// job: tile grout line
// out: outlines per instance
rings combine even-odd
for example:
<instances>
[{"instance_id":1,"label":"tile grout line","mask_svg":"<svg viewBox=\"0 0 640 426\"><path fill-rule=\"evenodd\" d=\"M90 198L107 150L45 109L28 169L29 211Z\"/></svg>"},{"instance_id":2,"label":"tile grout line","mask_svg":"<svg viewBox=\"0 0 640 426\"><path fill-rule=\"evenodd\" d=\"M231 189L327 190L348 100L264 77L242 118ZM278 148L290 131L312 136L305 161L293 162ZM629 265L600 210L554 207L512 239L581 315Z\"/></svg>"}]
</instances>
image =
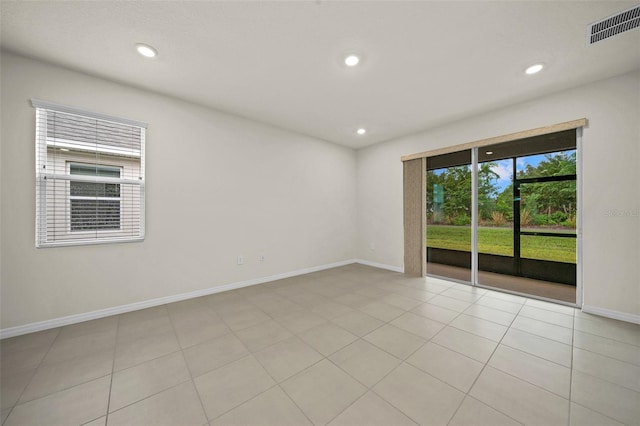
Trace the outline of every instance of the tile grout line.
<instances>
[{"instance_id":1,"label":"tile grout line","mask_svg":"<svg viewBox=\"0 0 640 426\"><path fill-rule=\"evenodd\" d=\"M640 351L640 346L635 345L630 343L617 340L613 339L603 336L587 332L580 330L574 329L574 334L576 332L580 333L585 334L609 341L619 344L630 346L639 351ZM589 349L578 347L579 349L591 352L608 358L617 359L608 355L602 354ZM619 361L628 363L629 364L636 365L640 367L640 362L636 364L626 361L620 360Z\"/></svg>"},{"instance_id":2,"label":"tile grout line","mask_svg":"<svg viewBox=\"0 0 640 426\"><path fill-rule=\"evenodd\" d=\"M243 346L247 351L247 355L243 356L238 359L229 362L214 369L202 374L201 376L224 367L232 363L250 356L256 361L265 372L273 380L274 385L256 395L220 414L213 419L209 419L201 399L200 393L195 385L195 380L194 382L194 386L208 422L214 421L229 412L245 404L261 395L277 386L294 404L311 424L313 423L299 406L292 399L285 390L281 387L279 382L274 378L254 354L282 342L281 340L266 347L254 352L250 350L244 342L239 338L235 332L224 319L224 316L217 313L215 307L208 304L208 305L225 324L228 328L230 332ZM275 320L272 316L265 312L243 295L241 295L246 301L253 305L259 310L269 317L271 321L273 321L281 327L290 332L294 336L301 340L298 335L292 332ZM324 358L308 367L305 370L322 361ZM290 301L297 304L295 301L292 301L285 296L279 295ZM239 331L255 326L253 325L236 331ZM300 373L300 372L287 378L286 380ZM191 372L187 366L190 376ZM302 307L306 310L308 308ZM259 323L254 325L261 325Z\"/></svg>"},{"instance_id":3,"label":"tile grout line","mask_svg":"<svg viewBox=\"0 0 640 426\"><path fill-rule=\"evenodd\" d=\"M572 405L576 405L588 410L596 413L621 425L622 426L634 426L632 425L628 425L619 420L616 419L607 414L605 414L599 411L594 410L594 409L574 401L570 401L570 406Z\"/></svg>"},{"instance_id":4,"label":"tile grout line","mask_svg":"<svg viewBox=\"0 0 640 426\"><path fill-rule=\"evenodd\" d=\"M302 339L300 338L298 334L293 333L293 336L300 340L303 344L307 345L320 355L322 358L299 371L291 375L279 382L271 374L260 361L259 359L254 356L256 360L270 377L274 380L274 385L255 396L233 407L216 417L216 419L233 410L247 403L277 386L294 404L311 424L314 424L304 411L291 397L281 385L292 378L301 374L309 370L318 364L325 360L335 365L328 357L341 350L345 347L355 342L356 341L350 343L326 356L318 351ZM256 352L249 352L249 355L256 353L282 342L281 340ZM348 376L357 381L357 380L350 375ZM319 326L324 324L320 324ZM246 356L241 358L245 358Z\"/></svg>"},{"instance_id":5,"label":"tile grout line","mask_svg":"<svg viewBox=\"0 0 640 426\"><path fill-rule=\"evenodd\" d=\"M535 354L531 353L519 348L510 345L502 342L499 343L506 347L511 349L522 353L539 359L548 362L555 364L555 365L569 369L572 369L572 367L564 365ZM566 346L570 346L569 345L547 339L554 343L562 344ZM537 335L529 334L536 337L542 337ZM521 330L515 329L519 331Z\"/></svg>"},{"instance_id":6,"label":"tile grout line","mask_svg":"<svg viewBox=\"0 0 640 426\"><path fill-rule=\"evenodd\" d=\"M456 415L462 405L468 394L468 393L471 389L475 383L475 382L480 375L484 369L486 365L484 362L483 367L478 375L472 384L469 388L469 391L465 392L463 397L455 411L453 412L451 416L447 422L447 426L451 421ZM439 331L433 336L432 337L432 338L428 340L431 341L435 338L447 328L454 321L462 315L464 311L474 304L476 303L474 302L462 311L460 312ZM459 391L460 390L447 383L446 384ZM482 299L485 295L481 296L478 300ZM418 369L422 372L424 370ZM432 343L437 344L436 342L432 342ZM453 351L457 353L459 352L455 351ZM455 327L451 326L452 327L458 329ZM445 346L439 345L443 347ZM435 376L429 375L433 377ZM424 372L427 374L429 373ZM464 331L466 330L461 330ZM472 334L474 333L469 333ZM465 354L460 354L463 355Z\"/></svg>"},{"instance_id":7,"label":"tile grout line","mask_svg":"<svg viewBox=\"0 0 640 426\"><path fill-rule=\"evenodd\" d=\"M615 382L603 377L597 376L586 371L576 369L575 371L593 378L597 379L628 391L634 392L640 396L640 391L629 387L625 385ZM635 364L624 361L586 349L578 347L574 347L572 344L572 364L574 357L574 350L577 349L580 351L587 352L607 359L613 361L625 364L627 364L632 367L640 368L640 367ZM571 368L572 373L574 372L573 364Z\"/></svg>"},{"instance_id":8,"label":"tile grout line","mask_svg":"<svg viewBox=\"0 0 640 426\"><path fill-rule=\"evenodd\" d=\"M29 380L27 384L20 394L16 403L9 409L9 413L5 421L6 422L15 407L34 401L45 398L60 392L65 391L79 385L85 384L89 382L106 376L107 375L94 378L90 380L75 384L74 385L57 390L48 394L19 403L20 399L26 390L33 380L38 371L43 367L43 363L46 357L57 340L61 332L63 327L58 328L58 332L49 346L45 354L38 364L34 370L32 375ZM58 361L61 362L65 362L79 357L74 357L64 361ZM54 363L50 365L54 365L58 363Z\"/></svg>"},{"instance_id":9,"label":"tile grout line","mask_svg":"<svg viewBox=\"0 0 640 426\"><path fill-rule=\"evenodd\" d=\"M110 409L111 395L113 387L113 378L115 374L115 362L117 350L117 339L120 326L120 320L122 316L118 315L116 321L116 330L114 347L113 352L112 366L111 370L109 387L109 391L107 397L107 404L105 418L105 426L108 425L109 415Z\"/></svg>"},{"instance_id":10,"label":"tile grout line","mask_svg":"<svg viewBox=\"0 0 640 426\"><path fill-rule=\"evenodd\" d=\"M365 336L359 338L358 340L362 340L367 343L397 359L401 362L384 375L376 382L371 386L367 386L362 383L356 378L336 364L331 360L326 358L331 362L342 371L343 371L356 381L364 386L367 390L365 393L355 400L332 418L329 423L334 420L352 406L359 400L365 396L368 392L372 392L384 401L393 407L401 413L406 417L412 421L415 420L391 402L386 399L373 389L376 386L392 373L398 369L401 365L406 364L414 368L417 368L410 364L405 361L428 343L434 337L447 326L447 324L440 330L429 339L424 339L424 337L415 334L403 329L394 326L391 322L403 315L412 311L408 310L403 313L397 316L384 323L379 327L369 333L368 334L386 325L394 327L425 340L426 341L417 348L406 357L404 359L400 358L384 349L364 339ZM445 382L425 372L425 373L448 386L452 386ZM444 290L441 291L446 291L448 288ZM430 320L432 319L426 318ZM417 369L421 371L423 370Z\"/></svg>"},{"instance_id":11,"label":"tile grout line","mask_svg":"<svg viewBox=\"0 0 640 426\"><path fill-rule=\"evenodd\" d=\"M502 370L498 369L501 372L524 382L545 391L564 399L568 400L570 406L572 401L570 399L571 396L572 382L571 382L574 369L573 368L573 353L575 348L573 344L575 329L572 329L572 343L570 344L564 343L535 334L516 328L513 329L536 337L543 338L549 340L554 343L565 345L571 347L572 354L571 361L571 367L568 367L561 364L555 363L555 362L528 352L515 348L503 343L502 342L502 338L498 345L502 344L513 349L546 361L551 362L557 365L561 366L570 370L570 391L568 399L539 385L530 382L512 374ZM586 372L580 372L583 374L602 380L606 382L620 387L630 391L638 393L638 391L608 380L593 375ZM618 360L614 358L594 352L590 351L586 349L578 348L578 349L593 353L610 359L624 363L625 361ZM594 411L606 417L610 417L605 414L595 410ZM544 322L536 319L527 317L527 318L542 322ZM514 318L514 322L516 317L520 315L518 312ZM526 306L526 302L522 304L522 307ZM509 326L507 332L513 327ZM551 324L546 322L544 324ZM567 327L560 326L560 327L567 328ZM557 325L556 323L551 325ZM626 363L632 365L634 364L628 363ZM553 312L552 310L548 312ZM602 337L601 335L597 337ZM455 351L453 352L460 353ZM488 366L488 360L487 363Z\"/></svg>"},{"instance_id":12,"label":"tile grout line","mask_svg":"<svg viewBox=\"0 0 640 426\"><path fill-rule=\"evenodd\" d=\"M599 334L597 334L590 332L581 330L577 330L578 332L605 339L610 340L614 342L623 344L635 347L636 348L640 349L640 346L635 344L624 341L603 336Z\"/></svg>"},{"instance_id":13,"label":"tile grout line","mask_svg":"<svg viewBox=\"0 0 640 426\"><path fill-rule=\"evenodd\" d=\"M365 387L366 391L333 417L327 424L334 420L339 416L346 411L358 401L364 397L368 392L372 392L382 399L412 421L413 419L393 404L375 392L374 387L384 380L388 376L401 366L405 361L377 346L361 338L357 339L367 343L397 359L401 362L397 365L379 379L379 380L369 387L360 381L338 365L328 358L326 359L358 383ZM333 353L339 352L337 351Z\"/></svg>"},{"instance_id":14,"label":"tile grout line","mask_svg":"<svg viewBox=\"0 0 640 426\"><path fill-rule=\"evenodd\" d=\"M235 409L240 407L278 386L278 382L276 381L270 376L274 383L273 385L244 401L243 401L236 405L232 406L225 411L220 413L215 418L209 419L201 399L199 392L197 388L194 383L195 388L204 413L208 423L215 420L234 410ZM248 357L250 355L246 355L235 361L239 361ZM265 369L265 373L269 374L267 370ZM215 371L214 369L210 371ZM193 381L193 378L190 379ZM260 366L264 369L264 367Z\"/></svg>"},{"instance_id":15,"label":"tile grout line","mask_svg":"<svg viewBox=\"0 0 640 426\"><path fill-rule=\"evenodd\" d=\"M412 368L416 368L420 371L424 373L446 385L458 391L460 390L453 386L434 376L418 368L407 362L408 359L414 354L429 343L434 338L448 326L450 325L448 324L456 319L459 316L463 313L459 312L450 322L444 325L440 330L428 339L424 339L423 337L407 331L402 329L402 330L426 340L425 343L422 344L405 358L401 359L392 354L391 354L382 348L380 348L376 345L373 345L377 348L380 349L396 358L400 360L400 363L381 378L374 384L368 390L376 394L381 399L386 402L397 410L412 421L415 420L391 402L386 399L381 395L375 391L374 387L376 386L395 371L404 364L406 364ZM389 323L397 318L397 317L384 324L386 325L394 326ZM436 295L441 295L441 293L449 289L450 287L443 290ZM423 317L423 318L443 324L438 321L433 320L429 318ZM404 312L411 312L411 310ZM447 307L442 309L448 309ZM367 341L367 343L373 344L371 343ZM346 411L347 407L343 412ZM433 306L438 306L437 304ZM341 411L338 415L342 413ZM455 416L455 411L453 416ZM350 406L354 404L352 403ZM418 314L413 313L416 315ZM423 302L426 303L428 302ZM464 402L464 397L463 400Z\"/></svg>"},{"instance_id":16,"label":"tile grout line","mask_svg":"<svg viewBox=\"0 0 640 426\"><path fill-rule=\"evenodd\" d=\"M27 401L21 403L20 400L42 366L42 364L51 350L55 342L57 341L62 330L61 326L47 349L44 355L37 365L34 369L32 374L28 382L20 393L19 397L17 399L15 404L11 408L10 406L10 411L3 423L4 424L12 414L14 408L25 403L35 400L40 398L37 398Z\"/></svg>"},{"instance_id":17,"label":"tile grout line","mask_svg":"<svg viewBox=\"0 0 640 426\"><path fill-rule=\"evenodd\" d=\"M566 368L571 368L540 356L509 345L503 342L503 339L511 328L511 325L506 325L493 322L493 323L507 328L507 329L498 344L499 345L501 344L510 348L534 357L547 361ZM548 340L553 343L568 346L572 346L567 344L528 332L520 329L514 328L514 330L536 337ZM436 342L432 342L432 343L466 357L477 362L479 361L465 354L445 346ZM496 341L456 327L448 323L445 325L487 340L495 342ZM519 314L514 314L513 322L518 315ZM479 319L491 322L490 320L486 320L482 318L477 318ZM449 322L453 322L457 317ZM466 312L462 312L463 315Z\"/></svg>"},{"instance_id":18,"label":"tile grout line","mask_svg":"<svg viewBox=\"0 0 640 426\"><path fill-rule=\"evenodd\" d=\"M629 391L636 393L640 397L640 391L612 381L608 379L603 378L581 370L576 370L577 372L602 381L623 389ZM616 359L604 356L602 356L618 362L623 362L625 361L620 361ZM599 355L599 354L592 352L579 348L577 349ZM628 365L634 366L633 364L627 363ZM573 367L572 370L573 372Z\"/></svg>"},{"instance_id":19,"label":"tile grout line","mask_svg":"<svg viewBox=\"0 0 640 426\"><path fill-rule=\"evenodd\" d=\"M112 372L104 375L81 382L72 385L41 396L19 404L17 403L12 407L10 408L10 412L5 421L6 422L11 414L11 413L16 406L43 399L51 396L74 388L74 387L86 384L92 381L100 379L112 374ZM61 332L64 327L60 327L59 330L44 356L34 371L34 373L30 380L28 385L22 391L19 398L20 399L40 368L47 366L42 364L44 360L57 340ZM82 355L73 357L67 360L60 361L47 365L53 365L70 361L82 357ZM115 356L115 345L113 349ZM113 368L113 360L112 362L112 370ZM88 422L95 420L94 418ZM104 416L100 416L95 419L102 417ZM116 323L116 330L117 328L117 321Z\"/></svg>"},{"instance_id":20,"label":"tile grout line","mask_svg":"<svg viewBox=\"0 0 640 426\"><path fill-rule=\"evenodd\" d=\"M296 407L303 415L309 422L310 425L313 425L314 423L307 415L304 411L296 402L286 391L283 387L282 389L281 383L277 383L277 385L276 385L283 393Z\"/></svg>"},{"instance_id":21,"label":"tile grout line","mask_svg":"<svg viewBox=\"0 0 640 426\"><path fill-rule=\"evenodd\" d=\"M525 301L521 306L518 312L514 317L514 318L502 337L498 342L490 355L487 359L487 361L483 363L483 366L481 370L474 380L469 389L465 394L465 396L449 420L447 424L455 417L463 403L466 397L473 397L469 394L476 384L478 380L488 365L491 359L500 345L506 334L524 306ZM494 410L499 412L504 415L520 423L521 423L509 415L494 407L485 404Z\"/></svg>"},{"instance_id":22,"label":"tile grout line","mask_svg":"<svg viewBox=\"0 0 640 426\"><path fill-rule=\"evenodd\" d=\"M485 406L492 410L493 410L512 420L520 425L525 426L525 424L517 420L511 416L486 403L471 395L467 392L464 397L460 404L452 416L447 423L448 426L455 417L462 406L467 399L472 399Z\"/></svg>"},{"instance_id":23,"label":"tile grout line","mask_svg":"<svg viewBox=\"0 0 640 426\"><path fill-rule=\"evenodd\" d=\"M185 383L191 379L187 379L180 382L146 396L145 397L127 404L113 411L115 413L133 405L138 403L149 399L166 391L174 388ZM178 350L161 355L153 358L128 367L122 369L114 372L113 374L121 372L135 368L149 362L155 361L161 358L170 356L178 353L180 350L179 348ZM114 364L115 362L115 353L114 355ZM106 414L110 414L108 410ZM158 305L161 306L167 306L165 305ZM111 394L111 388L110 391ZM110 405L110 399L109 402Z\"/></svg>"},{"instance_id":24,"label":"tile grout line","mask_svg":"<svg viewBox=\"0 0 640 426\"><path fill-rule=\"evenodd\" d=\"M508 372L492 366L488 366L504 374L514 378L520 381L532 386L552 395L565 400L569 401L568 398L556 393L556 392L547 389L537 384L531 382Z\"/></svg>"},{"instance_id":25,"label":"tile grout line","mask_svg":"<svg viewBox=\"0 0 640 426\"><path fill-rule=\"evenodd\" d=\"M181 355L184 362L185 368L189 376L189 380L193 387L198 398L199 403L206 422L209 423L209 419L206 411L200 394L195 383L193 376L189 367L184 353L184 349L181 344L175 324L171 312L165 304L165 308L167 312L171 326L177 341L178 341L179 351ZM186 383L188 381L184 381L177 384L173 387L181 385L182 383ZM156 394L166 391L169 389L164 389Z\"/></svg>"},{"instance_id":26,"label":"tile grout line","mask_svg":"<svg viewBox=\"0 0 640 426\"><path fill-rule=\"evenodd\" d=\"M184 380L170 386L148 395L138 400L134 401L122 406L122 407L118 408L109 414L113 414L123 410L134 405L152 398L162 393L172 389L190 381L191 379L189 378ZM97 418L104 417L105 416L101 416ZM96 419L90 420L92 421ZM178 352L173 352L176 353ZM105 377L107 376L102 376Z\"/></svg>"},{"instance_id":27,"label":"tile grout line","mask_svg":"<svg viewBox=\"0 0 640 426\"><path fill-rule=\"evenodd\" d=\"M558 324L536 318L531 317L526 315L519 315L523 318L526 318L532 320L544 323L545 324L554 326L559 327L570 330L573 330L573 328Z\"/></svg>"},{"instance_id":28,"label":"tile grout line","mask_svg":"<svg viewBox=\"0 0 640 426\"><path fill-rule=\"evenodd\" d=\"M398 368L405 361L372 343L364 339L365 336L354 335L358 338L357 339L331 353L327 355L322 354L324 358L300 371L286 379L283 382L291 378L301 374L305 371L311 368L324 360L326 360L336 367L341 371L348 375L351 379L355 381L366 389L364 393L357 398L327 422L329 423L346 411L369 392L374 392L373 387ZM355 343L360 340L361 340L369 344L393 357L401 362L397 366L392 369L373 385L370 387L362 383L348 372L332 361L329 357L349 346ZM401 308L397 308L405 311L396 317L391 318L389 321L384 322L379 318L371 317L382 321L382 324L367 333L367 335L387 325L394 326L390 322L405 314L411 310L405 310ZM405 416L413 421L410 417L406 415L403 411L392 405L390 402L378 395L378 396L395 408L401 413ZM338 324L334 324L332 320L327 320L331 323L339 327L352 334L354 334L347 330ZM364 312L357 308L353 308L349 306L351 308L366 315L370 315ZM284 393L291 398L285 390L283 389ZM383 303L385 303L377 299L373 300ZM305 344L309 344L308 343L301 339ZM416 351L420 349L424 344L419 347ZM302 409L299 407L302 412L306 415ZM395 307L396 306L388 305L391 307ZM412 355L410 354L407 358ZM298 336L297 334L294 335Z\"/></svg>"},{"instance_id":29,"label":"tile grout line","mask_svg":"<svg viewBox=\"0 0 640 426\"><path fill-rule=\"evenodd\" d=\"M573 384L574 362L574 356L575 348L574 344L575 330L575 310L574 315L572 320L572 324L574 328L572 329L571 338L571 359L570 364L569 387L569 392L568 401L569 399L568 408L568 424L572 423L571 422L571 412L572 398Z\"/></svg>"},{"instance_id":30,"label":"tile grout line","mask_svg":"<svg viewBox=\"0 0 640 426\"><path fill-rule=\"evenodd\" d=\"M313 425L314 423L308 416L304 411L296 402L286 391L280 384L299 373L297 373L293 375L284 380L280 383L275 384L283 393L294 405L303 415L309 422L310 425ZM316 363L317 364L312 364L314 365L318 364ZM319 362L323 360L318 361Z\"/></svg>"}]
</instances>

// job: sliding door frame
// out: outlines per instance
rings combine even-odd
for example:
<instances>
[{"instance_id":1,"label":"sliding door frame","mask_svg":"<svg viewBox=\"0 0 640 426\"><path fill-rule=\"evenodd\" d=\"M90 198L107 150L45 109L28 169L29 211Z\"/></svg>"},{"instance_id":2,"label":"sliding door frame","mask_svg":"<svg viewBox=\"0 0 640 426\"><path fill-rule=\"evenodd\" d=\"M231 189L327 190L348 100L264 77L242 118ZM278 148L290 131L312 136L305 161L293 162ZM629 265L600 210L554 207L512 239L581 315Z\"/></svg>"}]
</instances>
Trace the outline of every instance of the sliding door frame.
<instances>
[{"instance_id":1,"label":"sliding door frame","mask_svg":"<svg viewBox=\"0 0 640 426\"><path fill-rule=\"evenodd\" d=\"M471 204L471 285L476 286L478 282L478 269L479 265L478 244L478 147L471 148L471 175L472 179Z\"/></svg>"},{"instance_id":2,"label":"sliding door frame","mask_svg":"<svg viewBox=\"0 0 640 426\"><path fill-rule=\"evenodd\" d=\"M472 191L471 220L471 286L495 289L478 283L479 254L478 249L478 168L479 148L486 146L569 130L576 129L576 195L577 199L576 230L576 303L570 303L548 298L501 289L496 290L567 305L581 307L583 303L582 282L582 153L582 141L583 129L588 123L586 118L576 120L491 138L405 156L401 158L406 171L408 161L424 158L423 169L427 158L439 155L467 150L471 150ZM405 271L420 271L422 276L426 276L426 256L408 256L405 252ZM426 233L426 225L425 202L421 208L422 214L420 230L420 236L423 246ZM421 179L421 193L426 195L426 181L424 173ZM406 223L407 200L405 198L405 242L407 238L407 232L410 227ZM411 263L418 259L422 259L423 265L418 266ZM407 183L405 179L405 193ZM411 236L412 241L416 236Z\"/></svg>"},{"instance_id":3,"label":"sliding door frame","mask_svg":"<svg viewBox=\"0 0 640 426\"><path fill-rule=\"evenodd\" d=\"M582 308L583 304L583 287L582 289L583 275L582 270L583 266L582 257L583 252L582 247L582 217L583 208L582 203L583 199L582 192L582 184L583 180L582 175L582 144L583 126L576 128L576 202L576 240L576 260L577 264L576 269L576 306Z\"/></svg>"}]
</instances>

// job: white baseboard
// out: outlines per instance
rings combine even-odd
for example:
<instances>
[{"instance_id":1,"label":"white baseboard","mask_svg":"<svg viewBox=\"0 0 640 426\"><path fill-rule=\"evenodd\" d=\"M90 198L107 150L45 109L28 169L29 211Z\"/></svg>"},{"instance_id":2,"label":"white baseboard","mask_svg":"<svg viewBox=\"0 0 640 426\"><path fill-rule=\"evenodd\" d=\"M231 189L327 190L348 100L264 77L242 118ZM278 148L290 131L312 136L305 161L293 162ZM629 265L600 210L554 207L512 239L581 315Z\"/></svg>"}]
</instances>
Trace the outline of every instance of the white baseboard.
<instances>
[{"instance_id":1,"label":"white baseboard","mask_svg":"<svg viewBox=\"0 0 640 426\"><path fill-rule=\"evenodd\" d=\"M373 262L361 259L356 259L355 262L361 264L391 271L396 272L404 273L404 269L405 268L396 266Z\"/></svg>"},{"instance_id":2,"label":"white baseboard","mask_svg":"<svg viewBox=\"0 0 640 426\"><path fill-rule=\"evenodd\" d=\"M640 324L640 315L622 312L587 305L583 305L582 310L583 312L601 316L614 319L637 324Z\"/></svg>"},{"instance_id":3,"label":"white baseboard","mask_svg":"<svg viewBox=\"0 0 640 426\"><path fill-rule=\"evenodd\" d=\"M355 259L343 261L302 269L280 274L243 281L179 294L98 310L80 314L76 314L4 329L0 329L0 339L7 338L77 323L152 307L203 296L278 280L319 271L361 262Z\"/></svg>"}]
</instances>

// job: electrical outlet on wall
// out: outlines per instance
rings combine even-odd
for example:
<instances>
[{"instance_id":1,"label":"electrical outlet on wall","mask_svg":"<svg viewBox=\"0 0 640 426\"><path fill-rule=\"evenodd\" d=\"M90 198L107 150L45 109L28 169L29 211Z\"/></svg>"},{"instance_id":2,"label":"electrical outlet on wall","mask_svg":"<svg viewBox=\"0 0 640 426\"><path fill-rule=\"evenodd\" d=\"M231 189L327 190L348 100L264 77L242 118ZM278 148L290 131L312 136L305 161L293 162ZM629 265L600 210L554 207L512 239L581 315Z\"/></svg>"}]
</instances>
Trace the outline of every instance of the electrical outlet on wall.
<instances>
[{"instance_id":1,"label":"electrical outlet on wall","mask_svg":"<svg viewBox=\"0 0 640 426\"><path fill-rule=\"evenodd\" d=\"M243 265L244 263L244 259L243 255L238 255L237 258L237 264L239 265Z\"/></svg>"},{"instance_id":2,"label":"electrical outlet on wall","mask_svg":"<svg viewBox=\"0 0 640 426\"><path fill-rule=\"evenodd\" d=\"M371 241L369 247L371 251L374 251L375 249L375 242Z\"/></svg>"}]
</instances>

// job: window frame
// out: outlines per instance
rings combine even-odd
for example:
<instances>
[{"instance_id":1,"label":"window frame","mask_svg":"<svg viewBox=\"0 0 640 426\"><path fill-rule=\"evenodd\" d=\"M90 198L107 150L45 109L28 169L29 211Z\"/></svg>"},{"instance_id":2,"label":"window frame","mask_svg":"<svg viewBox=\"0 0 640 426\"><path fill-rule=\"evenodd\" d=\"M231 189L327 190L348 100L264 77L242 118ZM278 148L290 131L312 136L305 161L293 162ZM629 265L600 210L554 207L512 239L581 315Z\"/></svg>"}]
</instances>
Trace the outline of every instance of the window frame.
<instances>
[{"instance_id":1,"label":"window frame","mask_svg":"<svg viewBox=\"0 0 640 426\"><path fill-rule=\"evenodd\" d=\"M144 241L146 232L145 225L145 144L147 123L93 112L82 109L70 107L36 99L31 99L31 103L35 110L36 203L35 220L35 248L119 243ZM120 229L71 230L71 185L73 181L92 183L120 184ZM112 124L135 127L135 150L131 151L109 144L108 139L100 139L88 144L79 140L55 139L49 137L47 121L50 113L59 113L78 116L82 119L96 120L96 125ZM123 178L125 170L129 166L109 160L101 162L96 158L96 163L82 159L64 159L64 165L57 170L47 170L51 148L67 151L71 148L80 149L81 152L121 156L140 161L133 175ZM95 176L71 175L70 168L72 163L99 167L120 168L120 178ZM56 200L47 193L52 185L58 185L66 181L64 196L64 213L56 212L52 214L48 202L55 208ZM136 203L131 207L123 206L124 196L122 192L126 186L130 192L134 190ZM62 235L56 233L55 229L65 230ZM132 216L134 222L124 216L125 213ZM80 197L90 199L97 199L94 197ZM105 197L110 200L116 197Z\"/></svg>"},{"instance_id":2,"label":"window frame","mask_svg":"<svg viewBox=\"0 0 640 426\"><path fill-rule=\"evenodd\" d=\"M75 196L71 195L71 186L74 181L69 181L66 202L67 200L67 216L66 220L68 232L76 235L101 233L113 233L111 232L122 230L122 225L124 221L124 214L122 206L122 197L121 188L119 188L119 193L118 197L102 197L80 196ZM74 200L118 201L119 205L118 209L120 218L118 228L83 230L72 230L72 223L73 218L72 209L72 202ZM120 178L122 178L123 166L118 166L102 164L93 164L67 160L65 169L66 168L67 174L72 175L71 168L73 165L88 166L105 169L118 170Z\"/></svg>"}]
</instances>

